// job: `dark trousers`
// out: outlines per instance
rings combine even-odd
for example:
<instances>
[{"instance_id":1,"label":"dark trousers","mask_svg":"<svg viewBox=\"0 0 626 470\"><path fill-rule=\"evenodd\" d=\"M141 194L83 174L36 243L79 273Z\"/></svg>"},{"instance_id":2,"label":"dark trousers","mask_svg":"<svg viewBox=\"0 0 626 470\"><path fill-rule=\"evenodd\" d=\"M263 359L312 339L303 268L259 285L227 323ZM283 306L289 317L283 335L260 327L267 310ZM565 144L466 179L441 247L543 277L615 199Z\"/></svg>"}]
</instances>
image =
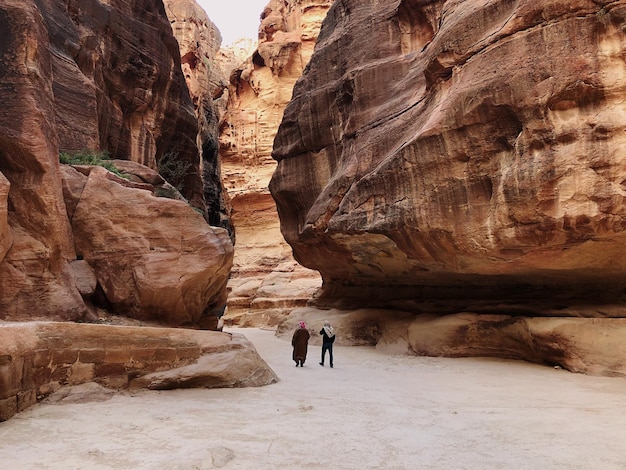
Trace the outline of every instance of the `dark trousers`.
<instances>
[{"instance_id":1,"label":"dark trousers","mask_svg":"<svg viewBox=\"0 0 626 470\"><path fill-rule=\"evenodd\" d=\"M323 343L322 345L321 360L322 364L324 363L326 351L328 350L329 354L330 362L330 366L333 366L333 344L331 343Z\"/></svg>"}]
</instances>

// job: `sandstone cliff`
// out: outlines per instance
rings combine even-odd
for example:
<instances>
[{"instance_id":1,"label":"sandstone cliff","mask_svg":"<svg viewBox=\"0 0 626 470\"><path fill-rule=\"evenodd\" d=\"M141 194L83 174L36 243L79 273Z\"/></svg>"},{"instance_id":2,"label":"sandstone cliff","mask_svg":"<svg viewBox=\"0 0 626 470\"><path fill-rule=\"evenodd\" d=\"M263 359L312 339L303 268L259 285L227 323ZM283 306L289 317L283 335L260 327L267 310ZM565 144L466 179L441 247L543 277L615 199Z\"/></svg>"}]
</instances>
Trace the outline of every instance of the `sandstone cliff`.
<instances>
[{"instance_id":1,"label":"sandstone cliff","mask_svg":"<svg viewBox=\"0 0 626 470\"><path fill-rule=\"evenodd\" d=\"M197 141L198 127L194 108L183 77L178 46L160 0L81 2L3 0L0 4L0 78L0 144L0 319L89 319L87 305L94 303L140 319L154 315L167 324L197 324L225 303L225 285L232 257L232 247L223 230L210 228L186 202L153 197L163 180L144 181L136 175L149 172L149 168L128 170L136 181L130 185L99 168L81 179L59 168L59 151L107 150L114 157L139 163L155 169L166 160L182 171L170 182L178 186L188 201L202 212L205 207ZM195 249L209 265L201 267L188 261ZM168 297L167 311L154 305ZM178 197L175 188L165 188L167 195ZM88 191L98 185L102 193ZM182 278L174 273L181 268Z\"/></svg>"},{"instance_id":2,"label":"sandstone cliff","mask_svg":"<svg viewBox=\"0 0 626 470\"><path fill-rule=\"evenodd\" d=\"M218 129L220 112L225 107L228 84L219 62L221 58L220 50L221 38L220 32L207 16L204 10L193 0L165 0L166 11L179 46L183 74L193 103L198 124L197 144L201 152L201 172L204 184L204 197L208 210L209 222L213 225L232 229L227 213L221 181L221 171L218 155Z\"/></svg>"},{"instance_id":3,"label":"sandstone cliff","mask_svg":"<svg viewBox=\"0 0 626 470\"><path fill-rule=\"evenodd\" d=\"M322 28L314 56L297 85L275 141L274 157L280 162L270 186L278 205L282 230L300 263L322 272L326 299L341 298L345 305L393 305L419 311L438 309L421 303L458 301L449 311L469 308L501 311L500 302L527 304L520 311L544 311L538 300L545 299L551 308L561 308L572 303L623 302L626 268L623 254L626 235L624 168L626 67L624 63L626 2L568 1L513 2L388 0L383 2L342 0L334 3Z\"/></svg>"},{"instance_id":4,"label":"sandstone cliff","mask_svg":"<svg viewBox=\"0 0 626 470\"><path fill-rule=\"evenodd\" d=\"M623 319L626 287L626 188L624 184L626 129L625 1L429 1L403 0L369 1L339 0L334 3L322 27L312 60L297 84L274 143L273 156L280 162L270 184L281 220L281 229L299 262L322 273L324 285L316 304L351 309L359 306L392 308L351 318L345 311L334 317L343 337L390 345L398 352L439 355L493 355L560 365L574 371L625 375L626 367L614 344L626 341ZM305 318L320 322L320 315L302 311L290 314L290 322Z\"/></svg>"},{"instance_id":5,"label":"sandstone cliff","mask_svg":"<svg viewBox=\"0 0 626 470\"><path fill-rule=\"evenodd\" d=\"M248 320L273 323L285 309L304 304L320 284L319 275L314 271L304 269L293 261L290 249L282 237L274 202L268 190L268 184L277 163L271 158L272 143L285 108L291 97L293 86L310 59L321 23L330 5L330 0L303 1L299 0L279 1L271 0L262 13L258 46L247 60L233 69L230 75L230 96L220 130L220 146L224 183L230 196L233 223L236 228L236 250L232 278L230 282L229 317L255 310Z\"/></svg>"}]
</instances>

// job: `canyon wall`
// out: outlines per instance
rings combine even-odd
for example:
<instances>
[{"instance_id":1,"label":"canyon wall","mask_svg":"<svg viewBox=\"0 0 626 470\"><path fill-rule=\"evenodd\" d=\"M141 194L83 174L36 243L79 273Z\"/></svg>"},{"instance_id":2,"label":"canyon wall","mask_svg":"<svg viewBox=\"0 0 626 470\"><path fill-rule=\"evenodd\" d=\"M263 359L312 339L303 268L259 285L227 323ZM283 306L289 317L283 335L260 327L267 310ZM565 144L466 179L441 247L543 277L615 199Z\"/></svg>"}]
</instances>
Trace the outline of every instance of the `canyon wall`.
<instances>
[{"instance_id":1,"label":"canyon wall","mask_svg":"<svg viewBox=\"0 0 626 470\"><path fill-rule=\"evenodd\" d=\"M225 230L209 226L191 206L206 215L199 153L197 145L198 123L182 71L178 46L161 0L107 1L3 0L0 4L0 94L2 105L0 116L0 320L54 319L59 320L94 320L96 308L141 319L157 319L169 325L216 325L215 313L225 304L227 280L234 250ZM131 165L124 170L128 181L100 168L93 170L59 164L59 151L71 153L85 149L92 151L103 150ZM184 197L155 172L166 158L182 171L170 183L177 186Z\"/></svg>"},{"instance_id":2,"label":"canyon wall","mask_svg":"<svg viewBox=\"0 0 626 470\"><path fill-rule=\"evenodd\" d=\"M174 35L178 42L182 70L193 104L198 125L197 145L201 156L201 172L204 185L204 199L207 205L208 220L211 225L232 229L227 213L225 197L221 182L221 170L218 155L218 130L220 114L226 105L228 83L220 65L221 55L220 51L221 37L219 30L211 21L204 10L193 0L164 0L166 10Z\"/></svg>"},{"instance_id":3,"label":"canyon wall","mask_svg":"<svg viewBox=\"0 0 626 470\"><path fill-rule=\"evenodd\" d=\"M566 367L575 371L624 376L626 365L615 345L626 340L623 318L626 304L626 262L623 255L626 244L626 122L625 1L500 1L336 0L324 21L312 59L298 82L274 142L273 157L279 162L270 184L281 221L281 229L299 262L322 273L323 287L315 302L318 307L337 308L334 312L291 311L287 331L300 319L316 323L332 317L346 343L361 340L403 353L458 356L469 355L510 357ZM348 311L360 307L378 308L359 318Z\"/></svg>"},{"instance_id":4,"label":"canyon wall","mask_svg":"<svg viewBox=\"0 0 626 470\"><path fill-rule=\"evenodd\" d=\"M340 299L347 304L396 305L421 311L420 302L460 300L461 304L537 303L544 298L554 309L567 304L567 299L580 302L624 302L626 263L622 255L626 240L626 192L624 184L626 129L626 80L624 19L626 2L562 1L517 2L388 0L384 2L335 1L323 26L313 58L297 85L276 138L273 156L280 162L270 185L280 213L282 231L300 263L322 272L326 300Z\"/></svg>"},{"instance_id":5,"label":"canyon wall","mask_svg":"<svg viewBox=\"0 0 626 470\"><path fill-rule=\"evenodd\" d=\"M275 204L268 190L268 184L277 163L271 158L272 143L285 108L291 98L293 86L310 60L321 24L332 2L328 0L271 0L262 12L258 45L250 57L230 72L229 100L220 129L220 148L224 184L230 196L233 223L236 228L236 250L232 275L229 285L230 290L228 318L242 324L246 322L240 315L249 316L251 322L273 323L293 306L305 304L321 283L318 273L304 268L294 261L289 247L281 234Z\"/></svg>"}]
</instances>

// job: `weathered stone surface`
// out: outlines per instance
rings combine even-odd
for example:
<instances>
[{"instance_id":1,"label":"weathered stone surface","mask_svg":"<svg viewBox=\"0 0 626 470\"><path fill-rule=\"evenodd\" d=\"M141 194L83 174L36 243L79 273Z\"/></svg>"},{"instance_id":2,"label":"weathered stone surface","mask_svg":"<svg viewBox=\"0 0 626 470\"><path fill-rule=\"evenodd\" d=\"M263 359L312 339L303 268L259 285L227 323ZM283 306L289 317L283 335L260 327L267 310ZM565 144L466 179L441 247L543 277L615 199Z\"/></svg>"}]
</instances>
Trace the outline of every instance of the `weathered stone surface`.
<instances>
[{"instance_id":1,"label":"weathered stone surface","mask_svg":"<svg viewBox=\"0 0 626 470\"><path fill-rule=\"evenodd\" d=\"M232 263L233 249L226 230L207 225L203 218L185 202L156 196L150 191L132 187L135 183L126 182L101 167L92 167L77 202L68 201L68 206L76 206L71 219L76 242L77 255L86 261L93 269L105 299L94 300L106 305L114 312L141 320L156 320L168 325L196 325L203 322L203 317L214 317L213 312L226 303L226 284ZM131 185L127 188L120 183ZM77 178L83 180L81 173Z\"/></svg>"},{"instance_id":2,"label":"weathered stone surface","mask_svg":"<svg viewBox=\"0 0 626 470\"><path fill-rule=\"evenodd\" d=\"M0 421L8 419L16 413L62 387L94 382L112 389L141 388L164 389L198 387L212 388L223 387L261 386L276 382L278 378L256 351L253 345L241 335L193 330L63 323L0 323Z\"/></svg>"},{"instance_id":3,"label":"weathered stone surface","mask_svg":"<svg viewBox=\"0 0 626 470\"><path fill-rule=\"evenodd\" d=\"M0 263L1 263L6 253L9 249L12 243L12 236L8 222L8 198L10 186L9 182L1 172L0 174Z\"/></svg>"},{"instance_id":4,"label":"weathered stone surface","mask_svg":"<svg viewBox=\"0 0 626 470\"><path fill-rule=\"evenodd\" d=\"M50 39L50 51L48 55L52 69L56 121L61 149L70 152L86 149L108 150L112 158L134 161L155 169L166 161L175 161L178 166L188 168L184 175L171 175L171 183L181 188L181 192L195 207L204 208L202 177L196 138L198 125L182 72L178 46L161 0L114 0L106 2L70 3L66 5L55 0L44 0L37 3Z\"/></svg>"},{"instance_id":5,"label":"weathered stone surface","mask_svg":"<svg viewBox=\"0 0 626 470\"><path fill-rule=\"evenodd\" d=\"M337 335L336 344L341 346L360 345L375 345L378 350L391 354L413 354L429 356L466 357L496 357L528 361L551 366L559 366L573 372L605 376L626 376L626 318L612 319L557 317L552 318L524 317L505 315L479 315L472 313L462 313L443 316L377 309L363 309L348 311L335 309L323 310L308 307L294 310L291 315L280 324L276 335L290 337L300 321L305 321L312 335L310 344L321 344L319 332L325 320L331 321Z\"/></svg>"},{"instance_id":6,"label":"weathered stone surface","mask_svg":"<svg viewBox=\"0 0 626 470\"><path fill-rule=\"evenodd\" d=\"M225 107L226 98L227 80L219 65L221 36L217 28L210 20L203 9L193 0L165 0L166 11L179 46L182 69L188 90L193 103L198 124L197 142L201 152L201 167L204 184L204 198L207 204L208 220L211 225L218 226L232 230L227 214L227 209L221 182L221 170L218 155L218 132L220 108Z\"/></svg>"},{"instance_id":7,"label":"weathered stone surface","mask_svg":"<svg viewBox=\"0 0 626 470\"><path fill-rule=\"evenodd\" d=\"M415 311L445 313L462 311L543 315L550 307L570 316L573 303L623 303L626 284L626 199L623 150L626 140L626 66L624 62L626 2L581 0L520 2L495 1L336 0L323 25L311 62L296 86L275 141L273 155L280 162L269 187L277 202L282 231L299 262L322 273L324 284L323 299L343 301L343 306L390 305ZM521 311L512 310L510 305L522 303Z\"/></svg>"},{"instance_id":8,"label":"weathered stone surface","mask_svg":"<svg viewBox=\"0 0 626 470\"><path fill-rule=\"evenodd\" d=\"M251 321L256 314L260 322L264 322L268 307L284 314L287 308L302 304L311 295L310 282L321 284L319 273L294 265L290 247L285 242L281 233L275 204L268 190L268 184L277 163L271 158L272 143L285 108L291 97L293 85L310 59L321 23L330 5L330 0L305 1L293 0L285 1L271 0L261 15L258 46L254 52L231 72L228 104L220 129L220 146L224 183L229 193L237 247L230 287L232 291L227 318L236 323L243 314ZM291 264L288 273L291 284L282 284L285 294L268 297L248 288L244 297L238 286L257 280L259 286L271 286L266 277L273 272L281 273L287 264ZM253 306L261 298L265 299L263 308ZM302 284L301 292L294 292ZM256 312L248 316L252 309Z\"/></svg>"},{"instance_id":9,"label":"weathered stone surface","mask_svg":"<svg viewBox=\"0 0 626 470\"><path fill-rule=\"evenodd\" d=\"M177 190L163 181L161 176L136 162L147 163L154 171L166 157L176 170L185 169L174 181L191 204L204 212L205 206L199 153L196 144L197 122L181 68L179 50L161 0L90 2L26 1L6 0L0 6L0 139L0 316L4 320L50 319L61 320L86 320L94 318L93 305L112 307L100 283L95 283L89 268L77 258L71 223L83 194L91 168L59 166L59 150L105 150L125 161L122 165L132 176L132 182L110 175L112 191L142 189L184 200ZM204 267L204 273L217 274L213 280L201 280L199 261L192 263L183 281L187 293L180 294L181 286L174 288L167 306L176 301L176 308L165 316L165 323L199 322L208 327L217 320L210 310L225 300L224 275L232 249L213 242L221 236L215 236L201 249L216 248L215 261L220 266ZM155 282L156 289L179 281L169 275L159 279L157 270L139 282ZM192 222L194 233L201 233L196 215L184 204L188 217L176 218L176 223ZM129 305L151 303L133 291ZM93 212L106 212L108 199ZM151 200L152 218L161 212ZM158 199L167 208L173 201ZM126 269L147 269L144 264ZM86 240L76 240L84 250ZM196 240L190 248L198 248L201 242ZM113 275L98 273L98 279ZM201 259L212 258L203 252ZM202 318L211 316L208 324ZM163 220L153 226L167 223Z\"/></svg>"},{"instance_id":10,"label":"weathered stone surface","mask_svg":"<svg viewBox=\"0 0 626 470\"><path fill-rule=\"evenodd\" d=\"M0 318L7 319L48 318L78 320L88 313L74 284L66 260L75 258L72 236L63 201L59 172L57 131L54 125L55 117L51 56L47 28L35 3L31 0L5 0L0 5L0 133L0 171L3 175L0 220L3 258L0 263ZM11 185L6 199L6 179Z\"/></svg>"}]
</instances>

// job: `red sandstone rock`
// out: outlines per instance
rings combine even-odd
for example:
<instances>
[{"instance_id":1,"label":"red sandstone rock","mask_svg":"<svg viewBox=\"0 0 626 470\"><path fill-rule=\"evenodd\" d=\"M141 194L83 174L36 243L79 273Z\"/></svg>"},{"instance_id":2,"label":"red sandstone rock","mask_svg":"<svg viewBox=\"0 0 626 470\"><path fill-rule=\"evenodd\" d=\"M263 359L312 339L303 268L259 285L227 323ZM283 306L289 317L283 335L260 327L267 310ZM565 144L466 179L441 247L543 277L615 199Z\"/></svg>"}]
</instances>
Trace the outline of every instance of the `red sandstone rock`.
<instances>
[{"instance_id":1,"label":"red sandstone rock","mask_svg":"<svg viewBox=\"0 0 626 470\"><path fill-rule=\"evenodd\" d=\"M285 107L291 97L293 85L309 61L322 20L332 2L328 0L309 2L272 0L268 3L261 16L258 46L251 56L232 71L228 105L221 124L220 145L224 183L230 197L233 224L236 229L236 251L230 290L228 318L232 321L248 325L263 324L275 324L290 308L305 303L320 284L319 273L294 265L290 247L285 243L281 233L275 205L267 186L277 163L271 158L272 143ZM269 296L262 291L281 285L282 290Z\"/></svg>"},{"instance_id":2,"label":"red sandstone rock","mask_svg":"<svg viewBox=\"0 0 626 470\"><path fill-rule=\"evenodd\" d=\"M600 2L585 0L519 2L474 0L459 2L401 0L371 1L341 0L334 2L322 28L312 60L297 84L274 143L273 156L280 162L270 185L281 219L281 229L300 263L323 273L325 298L342 300L345 306L376 304L431 311L426 302L457 303L448 311L477 310L489 303L496 312L507 312L506 303L524 302L528 314L541 313L540 298L563 308L574 302L621 302L626 284L626 200L623 150L626 140L623 98L626 91L626 68L624 64L626 1Z\"/></svg>"},{"instance_id":3,"label":"red sandstone rock","mask_svg":"<svg viewBox=\"0 0 626 470\"><path fill-rule=\"evenodd\" d=\"M221 169L218 157L218 131L220 110L225 107L226 99L227 80L220 67L220 51L221 37L217 28L210 20L203 9L193 0L165 0L166 11L171 23L174 34L178 42L182 69L188 90L194 106L198 127L197 139L201 150L202 163L201 167L204 184L204 197L208 210L209 224L226 228L233 231L228 217L225 197L221 182Z\"/></svg>"},{"instance_id":4,"label":"red sandstone rock","mask_svg":"<svg viewBox=\"0 0 626 470\"><path fill-rule=\"evenodd\" d=\"M12 242L12 237L8 222L8 197L10 186L9 181L0 172L0 263L11 246Z\"/></svg>"},{"instance_id":5,"label":"red sandstone rock","mask_svg":"<svg viewBox=\"0 0 626 470\"><path fill-rule=\"evenodd\" d=\"M100 167L92 167L77 202L68 201L68 206L76 206L71 218L76 244L77 255L89 263L94 270L107 301L114 312L142 320L156 319L165 325L195 325L215 316L214 312L226 303L226 283L232 262L233 250L227 231L207 225L203 218L186 203L182 201L155 196L152 192L121 185L114 175ZM73 177L67 172L68 185L73 186L72 178L84 180L83 174Z\"/></svg>"},{"instance_id":6,"label":"red sandstone rock","mask_svg":"<svg viewBox=\"0 0 626 470\"><path fill-rule=\"evenodd\" d=\"M62 3L50 0L3 0L0 4L0 102L0 318L8 320L50 319L61 320L85 320L93 317L83 298L116 309L127 306L131 315L153 319L159 314L166 324L192 324L210 328L217 319L210 313L225 302L225 281L233 249L220 230L211 229L185 202L143 196L157 190L184 201L178 192L146 167L137 172L139 161L155 169L159 160L167 153L180 163L189 164L187 175L180 178L182 192L195 207L204 208L200 161L196 143L197 123L182 73L178 46L160 0ZM115 238L114 231L131 235L133 219L125 219L118 228L106 209L109 204L119 204L123 194L132 199L124 201L140 214L143 222L163 230L163 234L152 232L163 259L158 260L139 251L102 254L102 247L89 247L86 236L97 231L102 238ZM87 167L59 167L59 150L103 149L127 161L125 169L133 174L131 182L99 169L94 172L108 182L102 186L111 193L94 196ZM174 266L181 261L187 265L172 269L183 278L161 273L166 259ZM122 289L104 288L102 284L123 283L133 269L135 278ZM103 273L102 264L90 264L99 257L108 258L112 272ZM75 244L93 260L77 260ZM107 227L86 227L87 222L102 223L107 220ZM89 202L100 197L100 206L85 209ZM152 312L146 308L162 300L164 304ZM193 233L196 238L185 246L180 243ZM170 250L171 230L179 233ZM192 249L198 252L198 258L189 261ZM73 235L70 221L81 230ZM166 226L171 221L178 225L172 229ZM142 196L147 205L141 206ZM111 250L112 242L104 250Z\"/></svg>"},{"instance_id":7,"label":"red sandstone rock","mask_svg":"<svg viewBox=\"0 0 626 470\"><path fill-rule=\"evenodd\" d=\"M181 193L196 207L204 209L202 176L196 139L198 126L193 107L182 72L178 47L161 0L93 2L86 4L66 5L55 0L45 0L37 3L51 42L49 57L52 69L56 123L59 133L59 147L70 152L85 149L100 149L108 151L113 158L135 161L155 169L166 159L174 159L179 165L189 167L184 175L172 175L172 184L181 187Z\"/></svg>"},{"instance_id":8,"label":"red sandstone rock","mask_svg":"<svg viewBox=\"0 0 626 470\"><path fill-rule=\"evenodd\" d=\"M0 171L2 175L2 208L0 214L1 251L3 255L0 262L0 319L40 319L49 318L74 320L84 318L87 311L72 278L67 261L75 258L72 236L63 201L59 171L58 140L56 128L51 58L47 27L35 2L28 0L5 0L0 5L0 84ZM10 184L10 191L6 199L7 179Z\"/></svg>"},{"instance_id":9,"label":"red sandstone rock","mask_svg":"<svg viewBox=\"0 0 626 470\"><path fill-rule=\"evenodd\" d=\"M4 421L62 387L94 382L114 390L132 388L166 389L196 387L208 388L261 386L276 382L278 378L256 351L253 345L241 335L181 329L38 322L0 324L0 421Z\"/></svg>"}]
</instances>

